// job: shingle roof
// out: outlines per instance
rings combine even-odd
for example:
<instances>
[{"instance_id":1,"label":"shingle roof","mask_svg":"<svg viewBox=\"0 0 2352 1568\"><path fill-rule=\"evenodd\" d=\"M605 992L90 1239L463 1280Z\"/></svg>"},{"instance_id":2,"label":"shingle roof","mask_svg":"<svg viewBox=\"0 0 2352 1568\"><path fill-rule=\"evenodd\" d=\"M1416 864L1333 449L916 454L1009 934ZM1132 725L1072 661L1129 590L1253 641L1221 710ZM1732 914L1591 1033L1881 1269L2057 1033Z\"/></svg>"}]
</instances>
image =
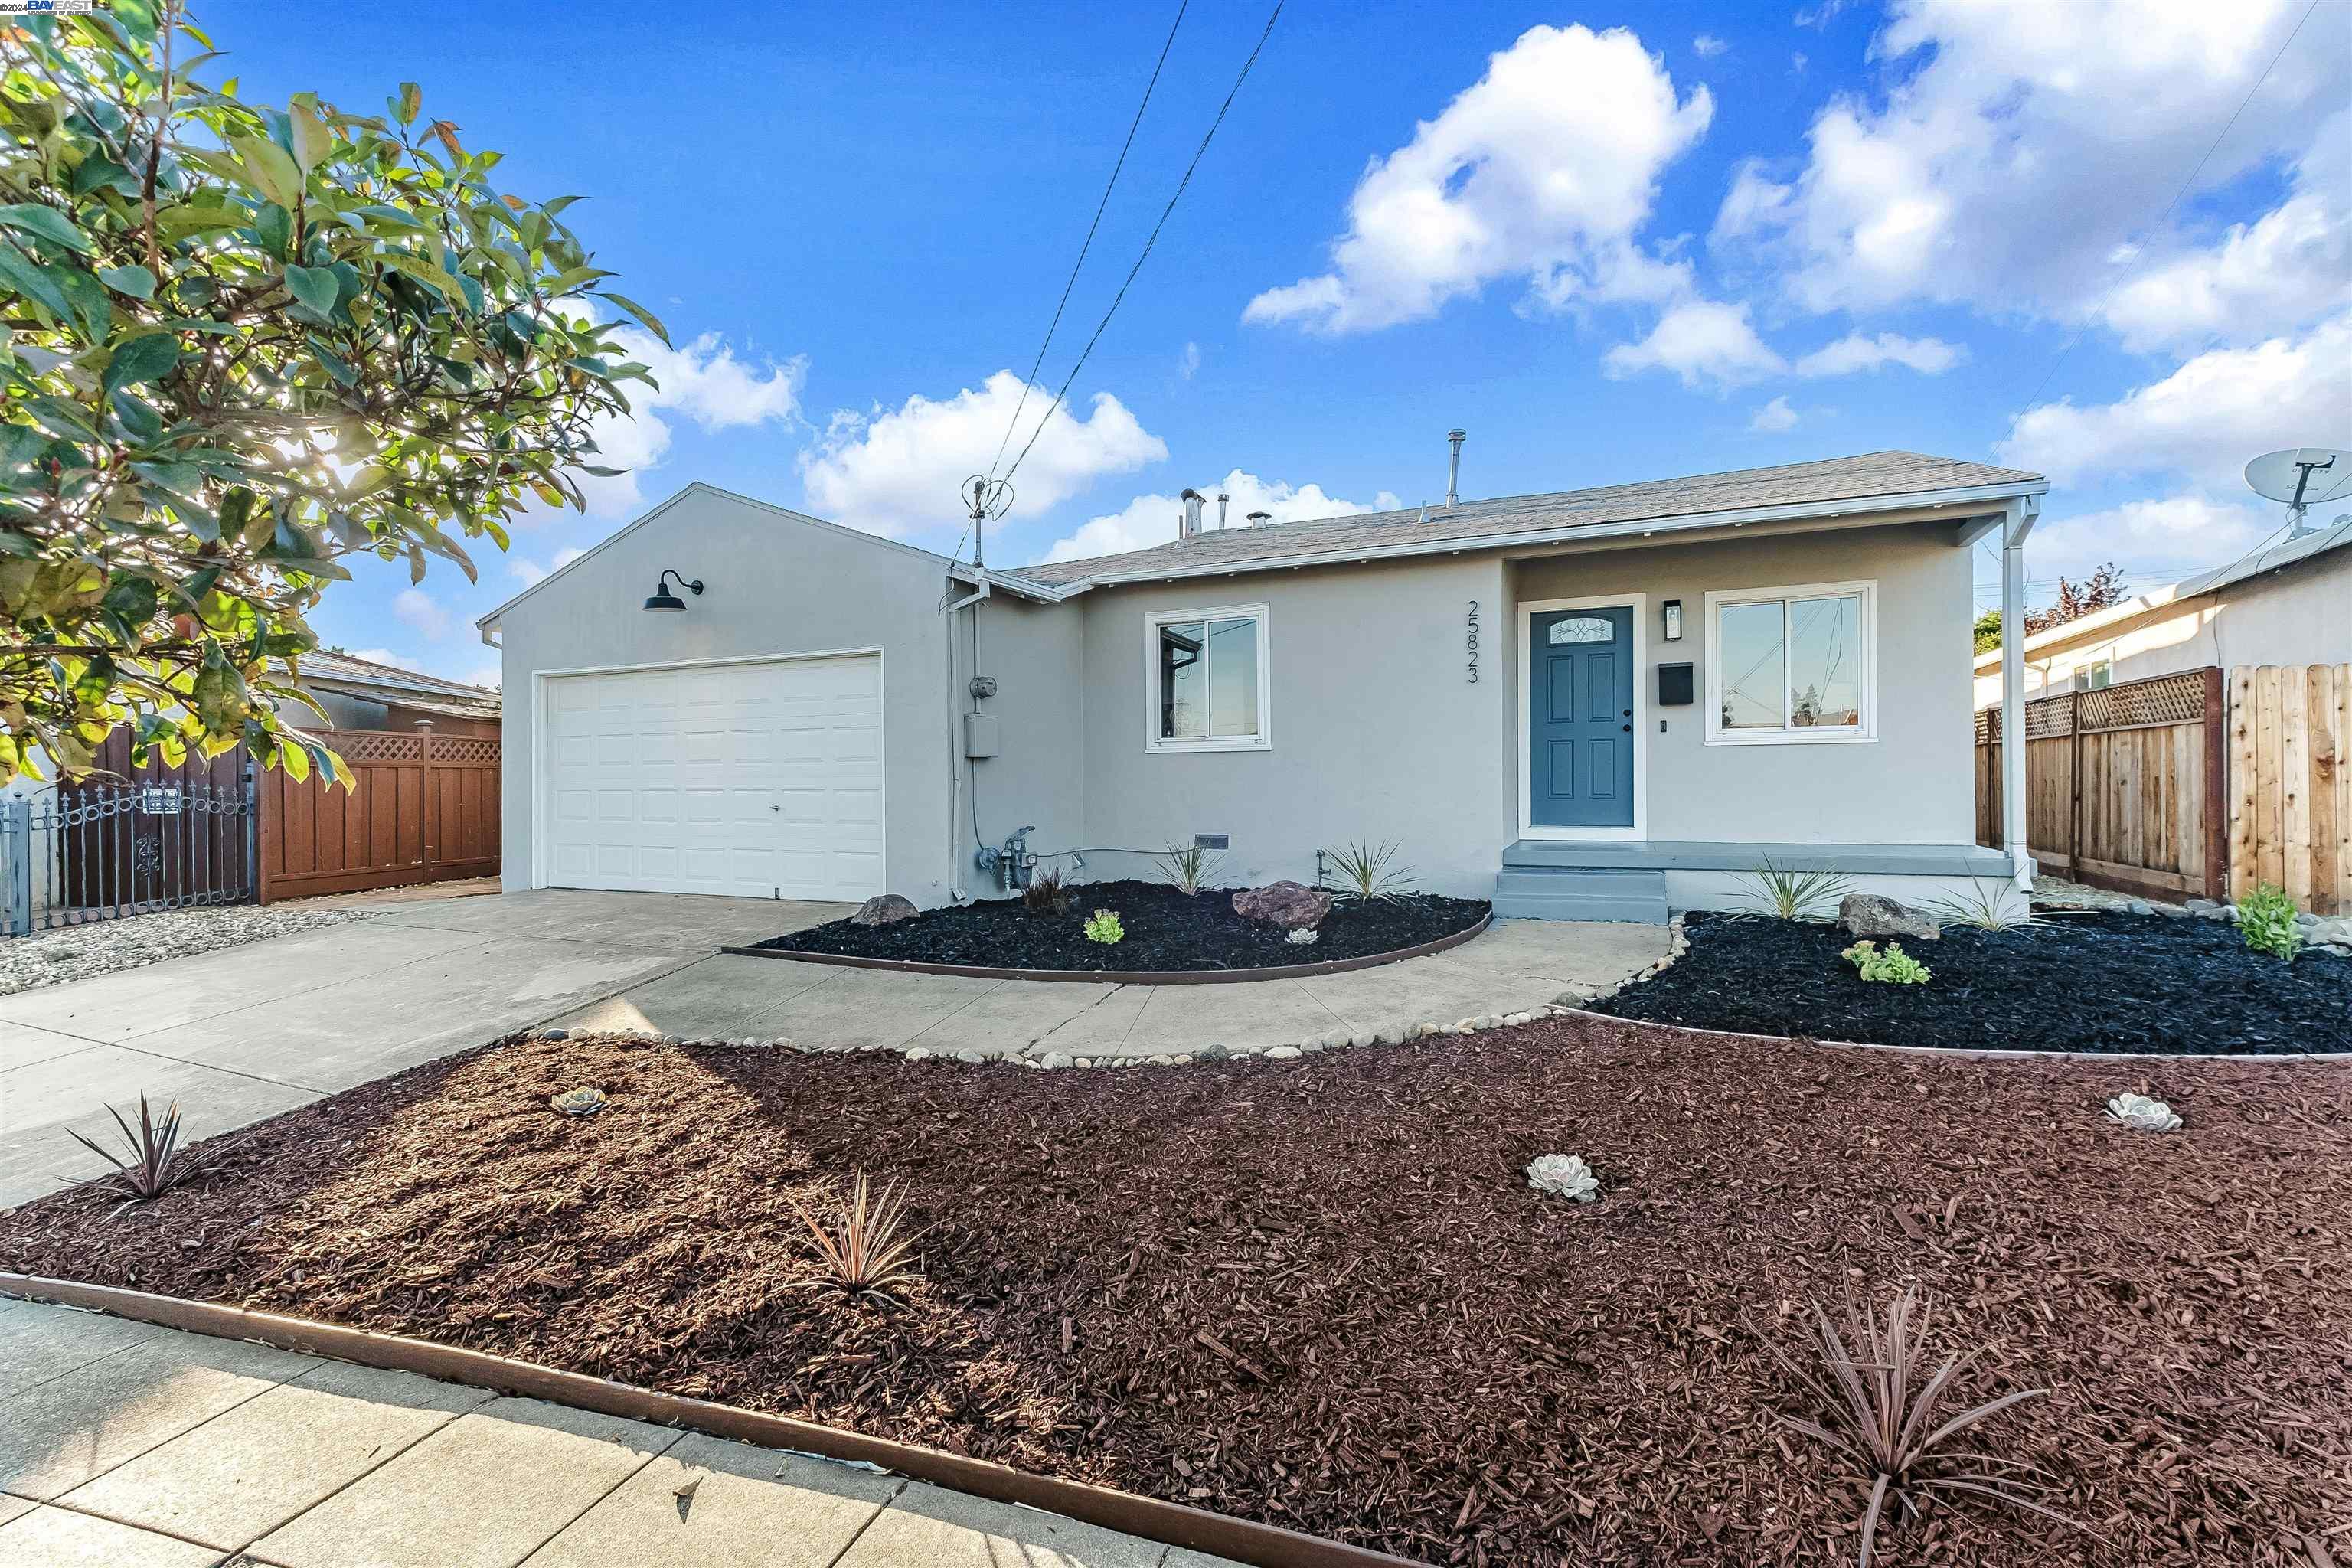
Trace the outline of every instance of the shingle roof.
<instances>
[{"instance_id":1,"label":"shingle roof","mask_svg":"<svg viewBox=\"0 0 2352 1568\"><path fill-rule=\"evenodd\" d=\"M1137 552L1015 568L1011 574L1053 587L1107 575L1149 575L1158 571L1246 570L1256 563L1474 538L1487 539L1592 525L1982 487L2039 484L2038 474L1902 451L1883 451L1853 457L1562 492L1466 502L1449 508L1415 509L1216 531Z\"/></svg>"},{"instance_id":2,"label":"shingle roof","mask_svg":"<svg viewBox=\"0 0 2352 1568\"><path fill-rule=\"evenodd\" d=\"M490 717L500 712L502 700L499 692L320 648L299 656L298 661L302 685L331 690L355 689L355 693L381 698L388 689L400 691L402 705L454 716Z\"/></svg>"}]
</instances>

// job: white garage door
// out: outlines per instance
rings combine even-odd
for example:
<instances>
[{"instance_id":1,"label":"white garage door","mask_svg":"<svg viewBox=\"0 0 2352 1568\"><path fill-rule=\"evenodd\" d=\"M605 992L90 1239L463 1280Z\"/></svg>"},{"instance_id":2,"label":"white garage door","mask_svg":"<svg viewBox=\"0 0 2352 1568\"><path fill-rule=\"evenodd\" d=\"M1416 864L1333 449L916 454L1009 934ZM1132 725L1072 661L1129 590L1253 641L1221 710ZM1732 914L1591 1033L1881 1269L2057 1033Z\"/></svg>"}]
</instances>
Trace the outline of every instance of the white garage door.
<instances>
[{"instance_id":1,"label":"white garage door","mask_svg":"<svg viewBox=\"0 0 2352 1568\"><path fill-rule=\"evenodd\" d=\"M550 678L543 689L545 874L551 886L821 900L860 900L884 890L881 659L862 656Z\"/></svg>"}]
</instances>

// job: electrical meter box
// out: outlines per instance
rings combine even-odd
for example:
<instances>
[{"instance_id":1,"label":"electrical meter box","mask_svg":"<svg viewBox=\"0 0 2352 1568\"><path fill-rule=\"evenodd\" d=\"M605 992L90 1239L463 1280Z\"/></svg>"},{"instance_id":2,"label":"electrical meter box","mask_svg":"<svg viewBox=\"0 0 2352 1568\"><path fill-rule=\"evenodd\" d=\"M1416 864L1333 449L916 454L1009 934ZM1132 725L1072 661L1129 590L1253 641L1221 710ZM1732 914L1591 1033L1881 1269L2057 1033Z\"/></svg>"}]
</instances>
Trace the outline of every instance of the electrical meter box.
<instances>
[{"instance_id":1,"label":"electrical meter box","mask_svg":"<svg viewBox=\"0 0 2352 1568\"><path fill-rule=\"evenodd\" d=\"M975 713L964 715L964 756L975 760L992 758L999 754L999 721L994 716Z\"/></svg>"}]
</instances>

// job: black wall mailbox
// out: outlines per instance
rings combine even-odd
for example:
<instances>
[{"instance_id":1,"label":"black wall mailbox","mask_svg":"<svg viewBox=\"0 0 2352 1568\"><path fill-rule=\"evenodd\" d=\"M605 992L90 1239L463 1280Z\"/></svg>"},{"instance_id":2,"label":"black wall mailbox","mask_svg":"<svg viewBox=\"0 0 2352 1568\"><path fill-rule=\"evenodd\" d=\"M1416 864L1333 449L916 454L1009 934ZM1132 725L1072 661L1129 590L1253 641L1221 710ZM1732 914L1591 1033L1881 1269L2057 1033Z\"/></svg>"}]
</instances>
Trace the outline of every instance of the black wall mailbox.
<instances>
[{"instance_id":1,"label":"black wall mailbox","mask_svg":"<svg viewBox=\"0 0 2352 1568\"><path fill-rule=\"evenodd\" d=\"M1673 663L1657 666L1658 702L1661 707L1691 705L1695 700L1695 686L1694 665L1690 663Z\"/></svg>"}]
</instances>

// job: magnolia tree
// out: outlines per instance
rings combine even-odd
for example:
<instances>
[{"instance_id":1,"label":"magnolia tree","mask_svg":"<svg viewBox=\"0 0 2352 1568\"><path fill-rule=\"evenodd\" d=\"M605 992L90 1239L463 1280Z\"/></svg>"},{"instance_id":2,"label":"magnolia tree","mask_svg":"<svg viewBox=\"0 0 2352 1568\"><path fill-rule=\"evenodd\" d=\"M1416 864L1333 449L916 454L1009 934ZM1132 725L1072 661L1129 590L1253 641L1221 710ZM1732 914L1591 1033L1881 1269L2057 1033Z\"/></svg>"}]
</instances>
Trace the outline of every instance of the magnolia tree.
<instances>
[{"instance_id":1,"label":"magnolia tree","mask_svg":"<svg viewBox=\"0 0 2352 1568\"><path fill-rule=\"evenodd\" d=\"M595 464L592 421L626 409L623 383L648 378L597 321L626 311L667 342L659 321L611 290L562 215L572 196L534 205L494 187L498 153L467 152L453 123L423 120L419 88L404 83L382 116L354 114L307 94L269 109L199 80L215 57L173 0L115 0L88 17L0 18L0 784L49 758L69 776L87 772L110 731L129 725L135 757L214 755L238 745L299 779L320 768L348 784L349 770L299 724L300 657L316 644L304 617L358 552L406 563L414 581L436 555L475 575L463 538L507 544L506 521L531 503L583 505L574 475L615 473Z\"/></svg>"}]
</instances>

